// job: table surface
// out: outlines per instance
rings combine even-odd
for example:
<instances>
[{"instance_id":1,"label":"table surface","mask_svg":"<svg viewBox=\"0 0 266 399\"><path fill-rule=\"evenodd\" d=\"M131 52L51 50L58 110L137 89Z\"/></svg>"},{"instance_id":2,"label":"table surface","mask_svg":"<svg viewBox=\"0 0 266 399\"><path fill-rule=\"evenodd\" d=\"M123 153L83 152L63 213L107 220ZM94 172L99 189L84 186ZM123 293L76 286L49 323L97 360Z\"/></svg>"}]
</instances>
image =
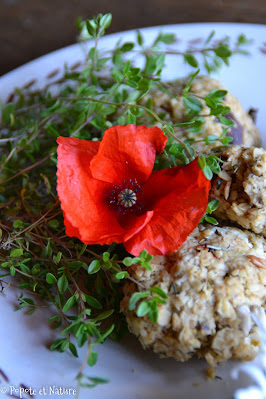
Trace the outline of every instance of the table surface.
<instances>
[{"instance_id":1,"label":"table surface","mask_svg":"<svg viewBox=\"0 0 266 399\"><path fill-rule=\"evenodd\" d=\"M112 2L108 0L12 0L0 0L0 33L1 51L0 74L1 75L29 61L42 55L75 42L77 33L75 26L76 19L80 16L85 19L101 13L112 12L114 21L108 30L109 33L130 29L156 25L195 22L240 22L266 24L266 0L216 0L212 2L208 0L136 0L132 1L116 0Z\"/></svg>"}]
</instances>

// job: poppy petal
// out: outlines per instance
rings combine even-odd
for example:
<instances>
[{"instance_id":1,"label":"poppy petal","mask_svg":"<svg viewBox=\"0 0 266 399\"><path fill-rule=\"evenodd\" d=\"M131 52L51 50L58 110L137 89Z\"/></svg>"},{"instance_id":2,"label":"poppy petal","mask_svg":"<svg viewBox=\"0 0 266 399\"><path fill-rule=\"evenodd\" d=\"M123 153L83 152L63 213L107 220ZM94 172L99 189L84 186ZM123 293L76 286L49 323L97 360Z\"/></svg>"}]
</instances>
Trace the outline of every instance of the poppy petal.
<instances>
[{"instance_id":1,"label":"poppy petal","mask_svg":"<svg viewBox=\"0 0 266 399\"><path fill-rule=\"evenodd\" d=\"M136 234L124 244L127 251L136 256L145 248L151 255L164 255L174 251L185 241L187 237L197 226L206 211L210 186L210 181L206 179L198 165L196 159L188 165L181 167L176 167L153 172L150 178L143 188L144 192L144 207L153 209L154 215L150 221L140 232Z\"/></svg>"},{"instance_id":2,"label":"poppy petal","mask_svg":"<svg viewBox=\"0 0 266 399\"><path fill-rule=\"evenodd\" d=\"M75 237L81 240L81 237L78 229L73 226L69 220L65 212L63 212L64 222L66 235L68 235L70 237Z\"/></svg>"},{"instance_id":3,"label":"poppy petal","mask_svg":"<svg viewBox=\"0 0 266 399\"><path fill-rule=\"evenodd\" d=\"M91 163L91 170L94 178L100 180L114 184L120 184L125 180L133 179L140 185L144 183L150 175L153 169L156 155L162 152L165 146L167 138L159 127L150 127L130 125L124 126L119 125L110 128L105 133L97 155L93 159Z\"/></svg>"},{"instance_id":4,"label":"poppy petal","mask_svg":"<svg viewBox=\"0 0 266 399\"><path fill-rule=\"evenodd\" d=\"M114 242L120 243L137 232L146 225L152 216L152 212L148 212L140 217L135 218L127 223L125 227L121 226L118 221L116 215L109 202L109 195L113 187L111 184L97 180L92 177L89 165L93 156L97 153L99 146L98 142L59 137L58 141L57 188L59 198L64 215L64 220L66 228L66 233L70 236L76 237L86 244L98 244L102 245Z\"/></svg>"}]
</instances>

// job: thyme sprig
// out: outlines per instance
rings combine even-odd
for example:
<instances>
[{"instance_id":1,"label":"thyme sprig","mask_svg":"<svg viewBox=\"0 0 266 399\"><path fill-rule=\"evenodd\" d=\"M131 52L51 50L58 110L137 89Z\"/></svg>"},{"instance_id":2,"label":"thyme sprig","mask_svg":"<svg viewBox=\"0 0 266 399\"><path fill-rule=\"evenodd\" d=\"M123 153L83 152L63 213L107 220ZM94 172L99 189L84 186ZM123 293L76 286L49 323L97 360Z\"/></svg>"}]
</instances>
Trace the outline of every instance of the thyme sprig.
<instances>
[{"instance_id":1,"label":"thyme sprig","mask_svg":"<svg viewBox=\"0 0 266 399\"><path fill-rule=\"evenodd\" d=\"M222 104L227 91L215 90L203 97L191 92L191 84L199 73L197 55L204 56L206 70L211 71L222 61L227 64L231 55L240 50L247 40L243 35L238 39L237 46L231 50L228 37L213 44L213 32L200 49L189 48L183 53L159 47L175 43L175 37L171 34L160 33L149 48L145 48L143 35L137 33L138 52L146 58L143 68L135 67L128 57L135 49L135 43L118 43L108 56L99 50L99 42L111 22L111 14L100 15L90 20L78 23L89 38L94 39L94 45L86 55L85 63L80 71L66 69L63 77L39 90L28 88L16 89L8 103L1 106L0 147L1 155L0 178L0 289L2 293L11 285L17 286L21 293L18 298L18 305L30 314L48 305L54 314L49 320L54 329L58 330L59 338L51 345L51 349L61 352L70 351L74 356L78 356L77 348L87 344L88 351L77 375L78 385L90 388L107 380L84 375L86 365L93 366L98 360L96 348L108 338L121 339L127 331L125 320L120 311L120 302L123 296L122 285L126 279L132 282L139 288L129 302L130 311L135 309L139 317L147 316L155 323L158 318L159 306L166 303L167 295L157 286L147 290L131 276L130 269L139 264L152 273L151 261L153 257L144 250L139 257L130 257L119 244L107 247L83 245L79 240L66 236L56 191L56 137L67 136L90 140L101 140L104 131L112 125L139 124L153 125L159 123L168 138L164 153L156 159L156 169L189 163L196 155L192 141L179 139L180 130L193 129L194 133L200 133L206 116L215 115L225 127L222 137L210 136L204 139L206 147L218 141L227 146L231 138L226 136L227 129L234 123L225 116L230 110ZM188 64L197 69L192 75L186 86L177 94L168 83L161 82L161 73L164 66L166 53L181 55ZM163 114L158 114L152 104L151 95L156 88L172 97L183 101L187 114L187 120L181 123L174 123ZM208 179L220 171L219 158L198 153L200 166ZM209 215L217 204L210 204L204 219L209 222L215 222ZM209 113L205 115L201 113L203 106L207 106ZM56 95L51 92L56 87Z\"/></svg>"}]
</instances>

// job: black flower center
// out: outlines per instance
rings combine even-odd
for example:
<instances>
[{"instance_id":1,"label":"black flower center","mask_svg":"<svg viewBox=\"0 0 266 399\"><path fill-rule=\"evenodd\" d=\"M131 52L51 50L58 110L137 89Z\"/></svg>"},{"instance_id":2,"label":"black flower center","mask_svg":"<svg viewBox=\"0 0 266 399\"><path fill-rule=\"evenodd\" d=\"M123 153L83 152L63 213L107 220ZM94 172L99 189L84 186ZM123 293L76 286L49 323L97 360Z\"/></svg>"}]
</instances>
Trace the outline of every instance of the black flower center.
<instances>
[{"instance_id":1,"label":"black flower center","mask_svg":"<svg viewBox=\"0 0 266 399\"><path fill-rule=\"evenodd\" d=\"M109 195L109 202L116 210L122 214L128 213L129 211L137 214L142 210L143 206L141 201L142 191L135 178L134 180L130 179L131 180L124 180L120 186L113 185L113 189L111 191Z\"/></svg>"},{"instance_id":2,"label":"black flower center","mask_svg":"<svg viewBox=\"0 0 266 399\"><path fill-rule=\"evenodd\" d=\"M132 206L136 204L137 198L137 197L136 193L132 190L128 188L126 188L119 193L117 197L118 203L118 204L123 206L126 208L132 207Z\"/></svg>"}]
</instances>

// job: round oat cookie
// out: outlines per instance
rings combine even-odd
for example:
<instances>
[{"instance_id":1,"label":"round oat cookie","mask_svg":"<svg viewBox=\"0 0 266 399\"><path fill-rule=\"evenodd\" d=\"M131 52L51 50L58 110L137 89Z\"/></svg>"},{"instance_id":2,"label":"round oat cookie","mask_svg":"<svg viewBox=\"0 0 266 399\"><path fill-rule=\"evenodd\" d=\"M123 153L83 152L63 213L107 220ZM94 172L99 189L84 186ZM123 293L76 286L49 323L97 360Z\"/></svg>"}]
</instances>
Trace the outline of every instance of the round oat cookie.
<instances>
[{"instance_id":1,"label":"round oat cookie","mask_svg":"<svg viewBox=\"0 0 266 399\"><path fill-rule=\"evenodd\" d=\"M130 331L138 337L143 347L152 349L162 357L172 357L179 361L186 361L194 355L205 358L210 365L214 366L231 358L246 360L251 360L256 356L260 342L258 328L253 322L250 312L265 306L266 300L266 243L263 237L250 232L231 227L217 227L210 225L200 226L188 238L177 251L166 256L155 256L152 262L152 272L148 271L137 265L133 267L132 277L140 283L142 288L134 283L127 283L124 287L124 297L121 303L121 309L125 314ZM138 317L135 310L129 312L128 307L130 298L136 291L149 289L154 286L159 286L168 296L165 305L159 305L159 316L158 323L151 322L148 316Z\"/></svg>"},{"instance_id":2,"label":"round oat cookie","mask_svg":"<svg viewBox=\"0 0 266 399\"><path fill-rule=\"evenodd\" d=\"M243 144L249 146L261 146L260 134L249 114L244 109L238 100L228 92L223 103L224 106L229 106L231 110L229 114L223 115L235 122L235 126L228 130L227 135L232 136L234 140L231 144ZM184 88L188 82L189 78L185 78L174 82L169 83L169 89L176 98L171 98L168 94L156 91L149 95L152 99L154 110L157 114L166 113L165 120L173 121L173 123L179 123L187 121L186 113L181 94ZM190 133L184 128L176 129L177 136L182 139L186 138L199 140L209 135L221 135L226 126L221 124L218 118L214 116L205 117L202 129L199 134ZM207 76L199 76L193 82L190 91L199 96L204 97L211 91L215 89L225 89L220 82ZM196 150L204 153L214 147L222 144L219 142L208 146L203 142L193 144ZM207 115L211 112L202 100L204 105L201 114Z\"/></svg>"},{"instance_id":3,"label":"round oat cookie","mask_svg":"<svg viewBox=\"0 0 266 399\"><path fill-rule=\"evenodd\" d=\"M224 162L221 165L222 172L212 180L212 188L210 192L210 200L215 199L219 200L219 205L217 209L214 213L217 217L235 222L244 228L249 229L256 233L262 234L266 237L266 150L259 148L239 146L231 146L223 150L222 154L218 154Z\"/></svg>"}]
</instances>

